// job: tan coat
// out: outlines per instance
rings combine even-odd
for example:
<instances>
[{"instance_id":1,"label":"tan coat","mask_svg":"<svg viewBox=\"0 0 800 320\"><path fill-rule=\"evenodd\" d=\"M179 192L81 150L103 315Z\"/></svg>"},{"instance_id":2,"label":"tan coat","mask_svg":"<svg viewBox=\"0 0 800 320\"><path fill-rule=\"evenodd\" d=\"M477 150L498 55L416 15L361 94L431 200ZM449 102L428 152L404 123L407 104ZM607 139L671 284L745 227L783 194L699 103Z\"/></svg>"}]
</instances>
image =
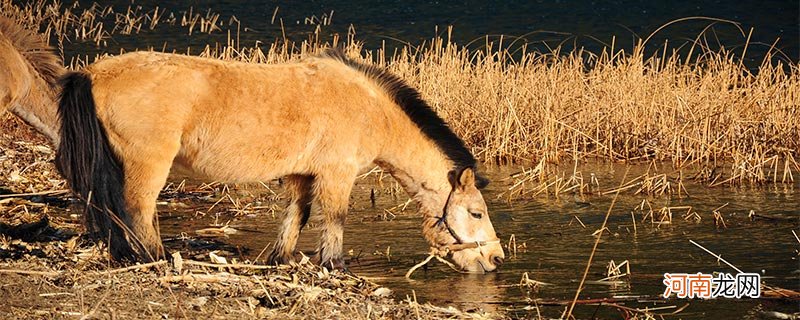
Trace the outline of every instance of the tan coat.
<instances>
[{"instance_id":1,"label":"tan coat","mask_svg":"<svg viewBox=\"0 0 800 320\"><path fill-rule=\"evenodd\" d=\"M271 261L279 263L292 261L298 234L307 221L311 202L318 201L325 217L317 260L332 267L343 268L342 251L343 229L351 188L358 172L376 163L392 174L419 203L423 216L423 234L434 248L455 248L451 258L468 271L492 271L502 262L503 252L498 242L474 174L474 157L407 84L379 69L353 62L336 53L291 64L257 65L162 53L142 52L107 58L65 78L59 118L56 108L57 78L64 71L56 57L40 42L15 41L7 34L21 34L12 24L0 22L0 101L2 108L11 110L51 138L59 150L59 167L84 199L95 193L88 223L102 218L116 225L105 231L113 244L129 243L112 254L146 260L164 255L156 224L155 201L173 166L203 178L233 182L264 181L284 177L293 195ZM92 166L100 156L90 138L107 145L117 166ZM117 181L100 178L115 170L119 170L120 185L95 185L92 181ZM92 135L88 126L97 122L102 133ZM122 207L111 209L116 196ZM90 92L88 99L80 100L81 92ZM107 190L120 188L119 194ZM21 39L31 39L31 32Z\"/></svg>"}]
</instances>

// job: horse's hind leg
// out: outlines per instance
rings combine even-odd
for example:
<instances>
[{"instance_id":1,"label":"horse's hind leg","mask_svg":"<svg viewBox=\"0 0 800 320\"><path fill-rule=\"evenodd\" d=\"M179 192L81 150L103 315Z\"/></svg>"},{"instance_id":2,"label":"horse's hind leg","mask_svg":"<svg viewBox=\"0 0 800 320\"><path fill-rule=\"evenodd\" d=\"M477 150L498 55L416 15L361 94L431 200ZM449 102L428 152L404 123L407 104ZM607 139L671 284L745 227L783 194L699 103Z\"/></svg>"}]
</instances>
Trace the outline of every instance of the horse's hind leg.
<instances>
[{"instance_id":1,"label":"horse's hind leg","mask_svg":"<svg viewBox=\"0 0 800 320\"><path fill-rule=\"evenodd\" d=\"M307 222L310 214L313 199L312 194L312 189L314 180L313 176L292 175L284 178L285 183L291 194L291 202L285 212L284 219L280 228L276 245L268 259L269 264L287 264L294 261L294 256L296 245L300 232Z\"/></svg>"},{"instance_id":2,"label":"horse's hind leg","mask_svg":"<svg viewBox=\"0 0 800 320\"><path fill-rule=\"evenodd\" d=\"M166 182L175 153L161 154L157 155L152 153L141 153L124 161L125 178L124 195L128 216L123 220L135 237L132 241L138 242L146 252L139 254L139 259L145 261L156 260L165 256L156 220L156 201L160 191Z\"/></svg>"},{"instance_id":3,"label":"horse's hind leg","mask_svg":"<svg viewBox=\"0 0 800 320\"><path fill-rule=\"evenodd\" d=\"M315 188L315 195L320 204L324 219L319 241L317 255L320 265L334 269L343 270L345 267L343 256L343 230L348 208L350 194L354 183L356 170L351 173L322 176L317 176Z\"/></svg>"}]
</instances>

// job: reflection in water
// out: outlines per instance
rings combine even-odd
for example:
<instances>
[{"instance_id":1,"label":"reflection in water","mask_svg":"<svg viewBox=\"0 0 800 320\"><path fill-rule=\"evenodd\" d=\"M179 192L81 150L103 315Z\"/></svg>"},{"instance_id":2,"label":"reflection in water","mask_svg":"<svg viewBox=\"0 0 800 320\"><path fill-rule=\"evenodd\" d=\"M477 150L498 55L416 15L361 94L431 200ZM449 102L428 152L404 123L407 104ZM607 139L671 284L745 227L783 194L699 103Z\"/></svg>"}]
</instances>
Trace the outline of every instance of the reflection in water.
<instances>
[{"instance_id":1,"label":"reflection in water","mask_svg":"<svg viewBox=\"0 0 800 320\"><path fill-rule=\"evenodd\" d=\"M505 289L501 288L502 282L498 279L497 274L493 273L487 275L469 274L456 281L451 288L454 295L454 303L461 305L468 309L479 309L486 312L495 312L497 311L495 302L503 301L504 293Z\"/></svg>"},{"instance_id":2,"label":"reflection in water","mask_svg":"<svg viewBox=\"0 0 800 320\"><path fill-rule=\"evenodd\" d=\"M506 291L508 288L496 272L488 274L470 274L458 275L452 274L449 276L441 278L424 278L416 280L410 280L407 285L418 289L414 290L417 296L430 297L437 297L433 299L425 299L437 305L450 305L457 306L465 310L478 311L494 313L502 310L498 304L503 302L507 295Z\"/></svg>"},{"instance_id":3,"label":"reflection in water","mask_svg":"<svg viewBox=\"0 0 800 320\"><path fill-rule=\"evenodd\" d=\"M427 245L421 235L421 219L412 207L389 220L382 210L400 205L408 199L404 194L376 192L375 207L371 205L370 194L375 185L361 180L354 189L351 209L345 232L345 251L351 251L350 270L394 290L398 299L415 294L418 300L475 310L509 312L519 317L536 316L536 312L522 309L533 305L531 299L551 303L540 310L544 316L559 317L564 306L553 305L573 298L595 238L591 235L600 225L612 199L604 197L589 197L579 203L571 196L506 203L495 198L505 187L502 179L507 176L509 168L498 168L491 171L494 182L485 194L498 236L505 242L514 233L518 245L524 243L528 249L508 258L499 272L482 275L456 273L437 262L417 271L411 281L402 277L408 269L426 257ZM663 292L663 272L732 272L728 268L689 243L690 239L702 244L747 272L760 272L766 284L800 291L797 243L790 231L798 225L800 200L792 186L779 186L760 189L716 189L687 185L690 197L681 199L656 198L628 195L620 196L608 222L608 232L604 234L588 276L582 299L627 296L655 297ZM797 312L797 305L760 300L741 300L718 299L709 301L663 301L659 303L625 303L629 306L650 308L691 303L681 314L681 318L740 318L744 315L755 316L758 309ZM278 220L267 213L236 218L224 212L220 220L244 230L220 241L242 249L243 255L252 259L275 238ZM701 218L686 220L676 212L672 224L650 224L637 213L635 230L630 212L646 198L654 208L688 206ZM162 220L163 235L173 235L206 227L214 221L212 215L193 219L195 210L166 212L167 208L161 208L161 215L175 217ZM606 277L606 268L610 260L617 262L629 261L632 275L623 285L615 286L593 282ZM614 309L580 305L575 312L579 318L590 318L595 313L604 318L620 316ZM526 271L532 279L552 284L532 291L517 286ZM303 250L313 250L317 234L316 230L303 230L299 247ZM726 202L727 207L720 209L728 228L716 228L711 212ZM607 181L619 180L611 166L592 169ZM752 211L779 219L750 221L747 214ZM206 211L214 203L210 202L196 204L198 211Z\"/></svg>"}]
</instances>

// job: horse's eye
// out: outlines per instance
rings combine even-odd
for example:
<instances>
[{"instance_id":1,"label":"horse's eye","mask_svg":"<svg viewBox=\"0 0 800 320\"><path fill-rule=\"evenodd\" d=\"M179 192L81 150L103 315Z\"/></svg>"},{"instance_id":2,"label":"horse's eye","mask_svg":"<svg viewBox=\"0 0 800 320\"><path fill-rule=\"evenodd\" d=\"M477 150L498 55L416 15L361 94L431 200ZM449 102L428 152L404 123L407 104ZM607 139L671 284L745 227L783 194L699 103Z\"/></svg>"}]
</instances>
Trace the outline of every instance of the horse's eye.
<instances>
[{"instance_id":1,"label":"horse's eye","mask_svg":"<svg viewBox=\"0 0 800 320\"><path fill-rule=\"evenodd\" d=\"M483 214L479 212L470 212L470 214L473 218L478 219L482 219Z\"/></svg>"}]
</instances>

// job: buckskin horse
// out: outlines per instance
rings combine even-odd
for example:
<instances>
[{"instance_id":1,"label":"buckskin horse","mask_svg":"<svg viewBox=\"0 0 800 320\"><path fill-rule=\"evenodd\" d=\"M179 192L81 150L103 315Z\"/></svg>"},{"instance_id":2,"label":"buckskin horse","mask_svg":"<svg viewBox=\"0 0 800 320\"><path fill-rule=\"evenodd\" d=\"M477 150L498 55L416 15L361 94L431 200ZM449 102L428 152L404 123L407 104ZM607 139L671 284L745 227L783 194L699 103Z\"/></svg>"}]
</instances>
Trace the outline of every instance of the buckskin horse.
<instances>
[{"instance_id":1,"label":"buckskin horse","mask_svg":"<svg viewBox=\"0 0 800 320\"><path fill-rule=\"evenodd\" d=\"M157 228L156 199L173 167L181 168L203 178L229 182L254 182L282 178L292 196L279 231L277 244L270 256L271 263L291 263L294 257L297 240L311 213L312 202L317 201L324 218L316 256L321 265L339 269L345 267L342 252L343 231L351 189L359 172L375 163L391 174L418 203L423 216L422 233L432 247L445 251L464 272L494 271L505 258L480 190L488 181L476 173L476 159L442 119L421 98L419 92L386 70L347 58L340 50L330 50L296 63L261 65L155 52L136 52L103 59L77 72L67 72L57 84L54 76L64 72L57 59L35 35L3 23L0 55L5 69L16 70L2 80L3 110L10 109L52 139L57 148L56 165L76 195L88 203L85 220L88 231L107 243L113 258L148 261L165 256ZM12 40L24 36L27 41ZM52 94L60 90L60 99Z\"/></svg>"}]
</instances>

